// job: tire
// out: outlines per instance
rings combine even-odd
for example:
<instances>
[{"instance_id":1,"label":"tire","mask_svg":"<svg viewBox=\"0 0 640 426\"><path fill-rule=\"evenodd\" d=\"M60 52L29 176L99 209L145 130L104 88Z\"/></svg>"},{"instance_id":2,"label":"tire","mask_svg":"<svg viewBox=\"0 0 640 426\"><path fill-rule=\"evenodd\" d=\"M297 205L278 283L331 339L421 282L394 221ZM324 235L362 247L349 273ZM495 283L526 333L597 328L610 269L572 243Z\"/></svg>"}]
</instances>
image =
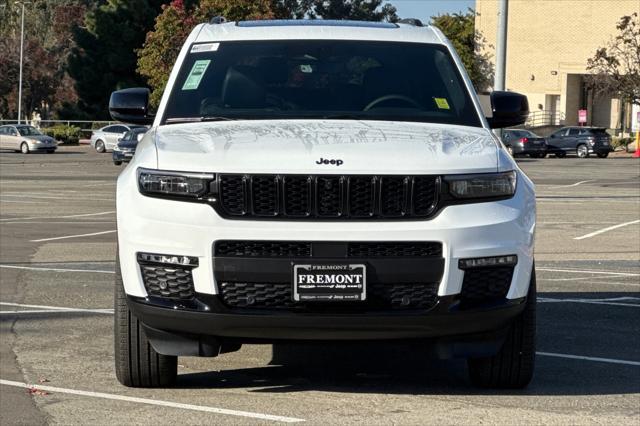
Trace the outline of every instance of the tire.
<instances>
[{"instance_id":1,"label":"tire","mask_svg":"<svg viewBox=\"0 0 640 426\"><path fill-rule=\"evenodd\" d=\"M114 163L113 161L114 165L119 166L122 164L122 161L114 161Z\"/></svg>"},{"instance_id":2,"label":"tire","mask_svg":"<svg viewBox=\"0 0 640 426\"><path fill-rule=\"evenodd\" d=\"M120 271L119 259L117 257L116 262L115 291L114 302L115 306L114 339L115 364L116 376L120 383L129 387L170 387L175 383L177 376L177 357L158 354L150 344L145 334L140 321L134 316L127 306L125 293Z\"/></svg>"},{"instance_id":3,"label":"tire","mask_svg":"<svg viewBox=\"0 0 640 426\"><path fill-rule=\"evenodd\" d=\"M30 150L28 144L25 142L23 142L20 146L20 152L25 155L30 153Z\"/></svg>"},{"instance_id":4,"label":"tire","mask_svg":"<svg viewBox=\"0 0 640 426\"><path fill-rule=\"evenodd\" d=\"M106 152L106 150L104 142L102 140L98 140L97 142L96 140L95 148L98 153L102 153Z\"/></svg>"},{"instance_id":5,"label":"tire","mask_svg":"<svg viewBox=\"0 0 640 426\"><path fill-rule=\"evenodd\" d=\"M555 154L556 158L565 158L566 156L566 152L562 151L557 151Z\"/></svg>"},{"instance_id":6,"label":"tire","mask_svg":"<svg viewBox=\"0 0 640 426\"><path fill-rule=\"evenodd\" d=\"M48 150L47 152L48 154L52 154L56 151L54 150Z\"/></svg>"},{"instance_id":7,"label":"tire","mask_svg":"<svg viewBox=\"0 0 640 426\"><path fill-rule=\"evenodd\" d=\"M607 152L603 153L597 153L598 158L607 158L609 154L610 153Z\"/></svg>"},{"instance_id":8,"label":"tire","mask_svg":"<svg viewBox=\"0 0 640 426\"><path fill-rule=\"evenodd\" d=\"M578 157L579 158L588 158L589 156L588 148L585 144L581 144L577 146L576 150L576 154Z\"/></svg>"},{"instance_id":9,"label":"tire","mask_svg":"<svg viewBox=\"0 0 640 426\"><path fill-rule=\"evenodd\" d=\"M545 153L541 153L537 155L537 158L542 159L546 158L547 154Z\"/></svg>"},{"instance_id":10,"label":"tire","mask_svg":"<svg viewBox=\"0 0 640 426\"><path fill-rule=\"evenodd\" d=\"M495 356L483 358L469 359L468 364L470 379L474 385L487 388L509 388L513 389L526 387L532 379L535 365L536 333L536 289L535 266L531 278L525 309L510 327L507 337L501 350Z\"/></svg>"}]
</instances>

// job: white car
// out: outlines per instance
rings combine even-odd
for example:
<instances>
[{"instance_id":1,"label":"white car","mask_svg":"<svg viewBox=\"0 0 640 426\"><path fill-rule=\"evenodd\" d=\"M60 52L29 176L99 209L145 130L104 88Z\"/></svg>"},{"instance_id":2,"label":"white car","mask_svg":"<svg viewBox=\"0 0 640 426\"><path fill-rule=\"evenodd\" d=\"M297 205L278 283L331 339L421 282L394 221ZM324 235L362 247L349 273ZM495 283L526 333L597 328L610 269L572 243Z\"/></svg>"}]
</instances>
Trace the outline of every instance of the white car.
<instances>
[{"instance_id":1,"label":"white car","mask_svg":"<svg viewBox=\"0 0 640 426\"><path fill-rule=\"evenodd\" d=\"M90 145L99 153L104 153L112 150L117 146L119 139L123 137L128 131L140 128L146 128L145 126L122 124L112 124L93 131L90 140Z\"/></svg>"},{"instance_id":2,"label":"white car","mask_svg":"<svg viewBox=\"0 0 640 426\"><path fill-rule=\"evenodd\" d=\"M28 154L31 152L41 152L54 153L57 148L57 143L54 138L43 134L33 126L20 124L8 125L0 126L0 149L11 150Z\"/></svg>"},{"instance_id":3,"label":"white car","mask_svg":"<svg viewBox=\"0 0 640 426\"><path fill-rule=\"evenodd\" d=\"M152 124L117 183L118 256L116 286L115 358L117 379L127 386L169 386L177 380L177 356L215 356L238 349L243 342L303 341L406 340L428 341L442 355L467 358L471 379L477 386L525 387L533 375L535 352L535 302L534 240L536 217L535 188L490 130L523 123L529 111L526 97L512 92L493 92L489 119L485 115L455 49L437 28L405 24L303 20L299 21L255 21L197 25L182 48L154 119L147 116L149 90L138 88L113 92L109 110L116 121Z\"/></svg>"}]
</instances>

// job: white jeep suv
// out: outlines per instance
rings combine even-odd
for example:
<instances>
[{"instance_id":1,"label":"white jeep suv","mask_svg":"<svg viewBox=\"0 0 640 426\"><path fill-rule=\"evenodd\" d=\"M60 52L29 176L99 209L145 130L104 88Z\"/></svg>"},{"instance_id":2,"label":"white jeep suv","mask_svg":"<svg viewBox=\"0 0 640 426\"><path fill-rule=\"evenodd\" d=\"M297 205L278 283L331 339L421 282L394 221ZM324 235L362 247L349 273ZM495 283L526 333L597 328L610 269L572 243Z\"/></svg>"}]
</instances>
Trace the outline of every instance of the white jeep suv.
<instances>
[{"instance_id":1,"label":"white jeep suv","mask_svg":"<svg viewBox=\"0 0 640 426\"><path fill-rule=\"evenodd\" d=\"M242 343L285 341L421 340L435 346L442 355L467 358L472 382L481 386L524 387L532 377L535 353L535 279L533 253L535 224L535 188L490 130L522 123L529 112L526 97L510 92L492 92L490 117L486 117L460 60L449 41L435 28L413 24L297 20L199 24L184 43L155 116L148 113L148 89L126 89L112 93L110 111L115 120L152 126L138 146L135 157L117 179L118 254L115 307L115 353L117 378L127 386L170 386L177 378L177 356L215 356L238 349Z\"/></svg>"}]
</instances>

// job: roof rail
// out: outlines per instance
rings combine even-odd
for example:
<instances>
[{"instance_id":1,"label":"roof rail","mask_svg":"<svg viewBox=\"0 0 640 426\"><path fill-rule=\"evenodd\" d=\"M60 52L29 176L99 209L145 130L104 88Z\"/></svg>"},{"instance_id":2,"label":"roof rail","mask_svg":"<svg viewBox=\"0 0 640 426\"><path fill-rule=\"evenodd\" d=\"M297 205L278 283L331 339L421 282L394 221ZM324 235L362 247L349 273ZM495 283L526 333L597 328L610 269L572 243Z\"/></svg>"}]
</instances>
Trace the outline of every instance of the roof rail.
<instances>
[{"instance_id":1,"label":"roof rail","mask_svg":"<svg viewBox=\"0 0 640 426\"><path fill-rule=\"evenodd\" d=\"M400 20L399 19L398 23L412 25L418 27L423 27L424 25L420 19L414 18L405 18Z\"/></svg>"},{"instance_id":2,"label":"roof rail","mask_svg":"<svg viewBox=\"0 0 640 426\"><path fill-rule=\"evenodd\" d=\"M217 24L222 24L228 21L226 19L224 16L216 16L210 19L209 23L214 25Z\"/></svg>"}]
</instances>

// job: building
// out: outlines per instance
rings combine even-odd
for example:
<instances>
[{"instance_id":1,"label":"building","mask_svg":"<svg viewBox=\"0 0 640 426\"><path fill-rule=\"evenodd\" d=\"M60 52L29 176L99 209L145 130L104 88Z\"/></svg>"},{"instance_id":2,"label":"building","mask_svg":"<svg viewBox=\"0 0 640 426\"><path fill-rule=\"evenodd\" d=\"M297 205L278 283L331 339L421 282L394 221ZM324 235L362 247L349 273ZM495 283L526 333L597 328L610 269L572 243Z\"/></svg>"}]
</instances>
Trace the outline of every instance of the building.
<instances>
[{"instance_id":1,"label":"building","mask_svg":"<svg viewBox=\"0 0 640 426\"><path fill-rule=\"evenodd\" d=\"M622 104L616 99L604 96L596 96L585 86L584 77L586 73L587 60L595 54L597 48L605 46L617 33L616 24L621 17L640 11L640 0L510 0L508 14L506 78L506 89L519 92L528 96L531 113L530 122L539 125L579 125L579 110L587 110L587 125L619 129L623 118L627 128L635 124L631 106ZM498 20L499 0L476 0L476 28L486 40L484 47L494 60Z\"/></svg>"}]
</instances>

